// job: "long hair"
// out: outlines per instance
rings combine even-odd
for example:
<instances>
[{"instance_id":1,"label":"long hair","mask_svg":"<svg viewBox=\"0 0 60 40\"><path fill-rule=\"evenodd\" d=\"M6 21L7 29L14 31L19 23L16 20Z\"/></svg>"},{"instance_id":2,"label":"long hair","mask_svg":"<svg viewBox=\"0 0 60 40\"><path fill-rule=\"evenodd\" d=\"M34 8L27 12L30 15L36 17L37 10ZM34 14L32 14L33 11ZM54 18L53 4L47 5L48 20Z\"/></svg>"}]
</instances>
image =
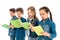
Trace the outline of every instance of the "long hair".
<instances>
[{"instance_id":1,"label":"long hair","mask_svg":"<svg viewBox=\"0 0 60 40\"><path fill-rule=\"evenodd\" d=\"M34 19L38 19L36 15L36 11L34 7L32 6L30 6L27 10L31 9L30 10L34 13ZM28 18L29 20L29 17Z\"/></svg>"}]
</instances>

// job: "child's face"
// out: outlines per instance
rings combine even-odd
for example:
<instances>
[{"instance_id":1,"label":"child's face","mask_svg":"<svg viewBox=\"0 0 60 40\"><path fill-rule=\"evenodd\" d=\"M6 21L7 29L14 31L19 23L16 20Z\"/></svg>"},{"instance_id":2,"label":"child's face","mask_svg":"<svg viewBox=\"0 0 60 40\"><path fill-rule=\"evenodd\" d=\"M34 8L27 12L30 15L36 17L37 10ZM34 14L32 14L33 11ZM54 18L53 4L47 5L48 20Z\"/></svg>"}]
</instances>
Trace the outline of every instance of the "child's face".
<instances>
[{"instance_id":1,"label":"child's face","mask_svg":"<svg viewBox=\"0 0 60 40\"><path fill-rule=\"evenodd\" d=\"M12 17L15 16L15 12L14 14L11 10L10 13L11 18Z\"/></svg>"},{"instance_id":2,"label":"child's face","mask_svg":"<svg viewBox=\"0 0 60 40\"><path fill-rule=\"evenodd\" d=\"M28 11L28 15L30 18L34 17L34 13L29 9Z\"/></svg>"},{"instance_id":3,"label":"child's face","mask_svg":"<svg viewBox=\"0 0 60 40\"><path fill-rule=\"evenodd\" d=\"M46 11L42 9L42 10L39 11L41 17L44 21L47 17L48 19L48 13L44 12Z\"/></svg>"},{"instance_id":4,"label":"child's face","mask_svg":"<svg viewBox=\"0 0 60 40\"><path fill-rule=\"evenodd\" d=\"M18 11L19 12L15 12L17 13L17 17L20 18L21 18L23 14L22 13Z\"/></svg>"}]
</instances>

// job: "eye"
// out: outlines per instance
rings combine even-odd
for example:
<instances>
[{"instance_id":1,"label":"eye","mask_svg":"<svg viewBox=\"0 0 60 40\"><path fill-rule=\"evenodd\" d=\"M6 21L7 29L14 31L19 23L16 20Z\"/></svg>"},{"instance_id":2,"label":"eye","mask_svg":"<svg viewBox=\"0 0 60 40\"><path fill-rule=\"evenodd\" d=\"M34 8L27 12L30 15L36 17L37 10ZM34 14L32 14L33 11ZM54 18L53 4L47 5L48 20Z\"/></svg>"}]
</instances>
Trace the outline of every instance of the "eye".
<instances>
[{"instance_id":1,"label":"eye","mask_svg":"<svg viewBox=\"0 0 60 40\"><path fill-rule=\"evenodd\" d=\"M44 15L44 13L40 13L40 15Z\"/></svg>"},{"instance_id":2,"label":"eye","mask_svg":"<svg viewBox=\"0 0 60 40\"><path fill-rule=\"evenodd\" d=\"M45 15L43 12L42 15Z\"/></svg>"}]
</instances>

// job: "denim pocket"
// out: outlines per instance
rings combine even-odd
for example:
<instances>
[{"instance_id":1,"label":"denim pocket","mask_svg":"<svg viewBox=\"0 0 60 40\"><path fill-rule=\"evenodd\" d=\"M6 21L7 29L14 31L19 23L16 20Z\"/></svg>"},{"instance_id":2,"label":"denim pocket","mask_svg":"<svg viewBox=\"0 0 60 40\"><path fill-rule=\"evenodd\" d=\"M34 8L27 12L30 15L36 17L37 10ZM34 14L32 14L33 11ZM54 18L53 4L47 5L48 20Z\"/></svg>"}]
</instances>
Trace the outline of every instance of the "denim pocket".
<instances>
[{"instance_id":1,"label":"denim pocket","mask_svg":"<svg viewBox=\"0 0 60 40\"><path fill-rule=\"evenodd\" d=\"M11 29L10 27L9 31L9 35L15 35L15 29Z\"/></svg>"},{"instance_id":2,"label":"denim pocket","mask_svg":"<svg viewBox=\"0 0 60 40\"><path fill-rule=\"evenodd\" d=\"M49 32L50 32L50 26L49 25L45 25L43 26L44 30L44 31Z\"/></svg>"}]
</instances>

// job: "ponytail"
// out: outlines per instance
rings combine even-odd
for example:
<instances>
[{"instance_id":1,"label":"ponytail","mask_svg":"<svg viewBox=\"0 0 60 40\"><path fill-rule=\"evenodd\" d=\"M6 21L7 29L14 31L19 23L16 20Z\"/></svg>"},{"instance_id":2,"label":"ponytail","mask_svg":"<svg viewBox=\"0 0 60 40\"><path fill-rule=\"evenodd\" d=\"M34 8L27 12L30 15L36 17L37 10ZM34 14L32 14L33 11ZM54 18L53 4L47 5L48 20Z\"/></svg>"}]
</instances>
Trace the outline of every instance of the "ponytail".
<instances>
[{"instance_id":1,"label":"ponytail","mask_svg":"<svg viewBox=\"0 0 60 40\"><path fill-rule=\"evenodd\" d=\"M50 15L50 20L53 21L52 16L52 14L50 10L49 9Z\"/></svg>"},{"instance_id":2,"label":"ponytail","mask_svg":"<svg viewBox=\"0 0 60 40\"><path fill-rule=\"evenodd\" d=\"M50 16L50 20L53 21L52 16L52 14L48 7L45 6L41 8L40 7L39 11L43 9L44 9L47 14L49 11Z\"/></svg>"}]
</instances>

